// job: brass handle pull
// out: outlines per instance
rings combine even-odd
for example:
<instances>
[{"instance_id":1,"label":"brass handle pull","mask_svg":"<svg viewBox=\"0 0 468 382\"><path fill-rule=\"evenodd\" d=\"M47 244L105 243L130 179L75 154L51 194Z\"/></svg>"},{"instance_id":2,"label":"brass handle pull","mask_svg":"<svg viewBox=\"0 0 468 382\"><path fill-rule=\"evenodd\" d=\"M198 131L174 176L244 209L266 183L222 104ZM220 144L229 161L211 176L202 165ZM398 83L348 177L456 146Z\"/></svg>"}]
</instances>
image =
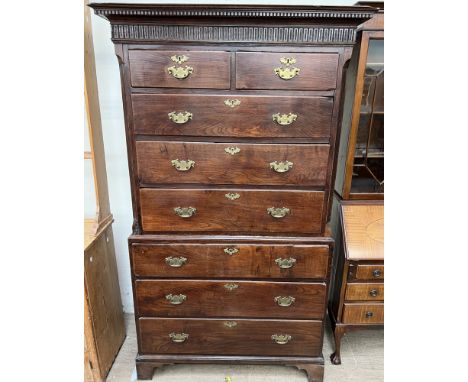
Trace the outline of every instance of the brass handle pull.
<instances>
[{"instance_id":1,"label":"brass handle pull","mask_svg":"<svg viewBox=\"0 0 468 382\"><path fill-rule=\"evenodd\" d=\"M267 209L268 214L275 218L283 218L287 215L290 214L290 209L285 207L281 207L277 208L275 207L271 207Z\"/></svg>"},{"instance_id":2,"label":"brass handle pull","mask_svg":"<svg viewBox=\"0 0 468 382\"><path fill-rule=\"evenodd\" d=\"M279 267L283 269L287 269L291 268L295 265L296 261L296 259L291 257L286 259L278 258L275 261L275 262Z\"/></svg>"},{"instance_id":3,"label":"brass handle pull","mask_svg":"<svg viewBox=\"0 0 468 382\"><path fill-rule=\"evenodd\" d=\"M178 207L174 208L174 210L177 215L183 218L189 218L193 216L196 213L197 209L193 207Z\"/></svg>"},{"instance_id":4,"label":"brass handle pull","mask_svg":"<svg viewBox=\"0 0 468 382\"><path fill-rule=\"evenodd\" d=\"M187 262L187 258L180 256L181 257L176 257L168 256L170 257L166 257L165 260L166 264L172 267L179 268L177 267L182 267Z\"/></svg>"},{"instance_id":5,"label":"brass handle pull","mask_svg":"<svg viewBox=\"0 0 468 382\"><path fill-rule=\"evenodd\" d=\"M168 301L172 304L175 305L179 305L183 303L187 298L187 296L183 294L181 294L175 295L169 294L165 296Z\"/></svg>"},{"instance_id":6,"label":"brass handle pull","mask_svg":"<svg viewBox=\"0 0 468 382\"><path fill-rule=\"evenodd\" d=\"M239 249L235 248L224 248L224 252L229 255L231 256L238 253L239 251Z\"/></svg>"},{"instance_id":7,"label":"brass handle pull","mask_svg":"<svg viewBox=\"0 0 468 382\"><path fill-rule=\"evenodd\" d=\"M292 340L292 336L291 336L287 334L283 334L277 335L279 334L275 334L271 336L272 340L281 345L286 344L291 340Z\"/></svg>"},{"instance_id":8,"label":"brass handle pull","mask_svg":"<svg viewBox=\"0 0 468 382\"><path fill-rule=\"evenodd\" d=\"M288 307L292 305L295 301L295 298L291 296L276 296L274 299L274 300L279 306L284 307Z\"/></svg>"},{"instance_id":9,"label":"brass handle pull","mask_svg":"<svg viewBox=\"0 0 468 382\"><path fill-rule=\"evenodd\" d=\"M177 79L183 79L187 78L190 74L192 74L194 69L191 66L179 67L172 66L168 68L168 72L174 77Z\"/></svg>"},{"instance_id":10,"label":"brass handle pull","mask_svg":"<svg viewBox=\"0 0 468 382\"><path fill-rule=\"evenodd\" d=\"M371 289L369 292L369 296L374 297L378 297L376 296L380 293L376 290L378 289Z\"/></svg>"},{"instance_id":11,"label":"brass handle pull","mask_svg":"<svg viewBox=\"0 0 468 382\"><path fill-rule=\"evenodd\" d=\"M285 80L289 80L293 78L300 73L300 69L296 67L291 66L296 63L296 59L293 57L288 58L284 57L280 59L280 61L283 65L283 67L279 67L274 69L274 71L280 78Z\"/></svg>"},{"instance_id":12,"label":"brass handle pull","mask_svg":"<svg viewBox=\"0 0 468 382\"><path fill-rule=\"evenodd\" d=\"M233 328L237 326L237 322L233 321L226 321L225 323L224 321L224 326L228 327L229 328Z\"/></svg>"},{"instance_id":13,"label":"brass handle pull","mask_svg":"<svg viewBox=\"0 0 468 382\"><path fill-rule=\"evenodd\" d=\"M171 121L177 124L184 124L188 122L190 120L192 120L193 114L190 112L186 111L180 112L173 111L169 113L168 112L168 116Z\"/></svg>"},{"instance_id":14,"label":"brass handle pull","mask_svg":"<svg viewBox=\"0 0 468 382\"><path fill-rule=\"evenodd\" d=\"M377 269L373 271L373 276L377 278L380 277L381 277L381 271L378 269Z\"/></svg>"},{"instance_id":15,"label":"brass handle pull","mask_svg":"<svg viewBox=\"0 0 468 382\"><path fill-rule=\"evenodd\" d=\"M186 341L188 339L189 335L190 334L182 333L175 333L173 332L169 334L170 339L175 343L182 343Z\"/></svg>"},{"instance_id":16,"label":"brass handle pull","mask_svg":"<svg viewBox=\"0 0 468 382\"><path fill-rule=\"evenodd\" d=\"M229 193L225 194L226 195L224 196L230 200L235 200L239 198L240 198L240 194L236 193Z\"/></svg>"},{"instance_id":17,"label":"brass handle pull","mask_svg":"<svg viewBox=\"0 0 468 382\"><path fill-rule=\"evenodd\" d=\"M171 160L172 166L173 166L179 171L188 171L195 166L195 161L188 159L189 160L185 160L173 159L175 160Z\"/></svg>"},{"instance_id":18,"label":"brass handle pull","mask_svg":"<svg viewBox=\"0 0 468 382\"><path fill-rule=\"evenodd\" d=\"M224 149L225 152L231 155L234 155L240 152L241 151L240 148L236 147L228 147Z\"/></svg>"},{"instance_id":19,"label":"brass handle pull","mask_svg":"<svg viewBox=\"0 0 468 382\"><path fill-rule=\"evenodd\" d=\"M366 312L365 317L368 318L372 318L373 316L373 312Z\"/></svg>"},{"instance_id":20,"label":"brass handle pull","mask_svg":"<svg viewBox=\"0 0 468 382\"><path fill-rule=\"evenodd\" d=\"M241 101L237 99L228 99L224 101L224 104L229 107L234 108L237 106L239 106L241 103Z\"/></svg>"},{"instance_id":21,"label":"brass handle pull","mask_svg":"<svg viewBox=\"0 0 468 382\"><path fill-rule=\"evenodd\" d=\"M273 114L272 117L273 121L280 125L284 126L289 125L296 121L297 119L297 115L292 113L286 114L275 113L277 114Z\"/></svg>"},{"instance_id":22,"label":"brass handle pull","mask_svg":"<svg viewBox=\"0 0 468 382\"><path fill-rule=\"evenodd\" d=\"M293 162L286 161L282 162L284 161L279 162L275 161L274 162L270 162L270 168L274 170L276 172L281 173L288 172L293 166Z\"/></svg>"},{"instance_id":23,"label":"brass handle pull","mask_svg":"<svg viewBox=\"0 0 468 382\"><path fill-rule=\"evenodd\" d=\"M224 285L224 288L230 291L232 291L238 288L239 286L238 284L232 283L228 283Z\"/></svg>"}]
</instances>

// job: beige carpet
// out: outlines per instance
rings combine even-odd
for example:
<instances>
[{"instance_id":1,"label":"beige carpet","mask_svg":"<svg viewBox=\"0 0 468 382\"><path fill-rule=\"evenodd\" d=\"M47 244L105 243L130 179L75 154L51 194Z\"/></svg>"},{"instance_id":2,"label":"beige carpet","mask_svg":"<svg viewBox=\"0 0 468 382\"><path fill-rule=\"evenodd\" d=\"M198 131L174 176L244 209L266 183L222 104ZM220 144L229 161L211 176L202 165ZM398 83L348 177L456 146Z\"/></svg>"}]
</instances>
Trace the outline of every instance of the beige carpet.
<instances>
[{"instance_id":1,"label":"beige carpet","mask_svg":"<svg viewBox=\"0 0 468 382\"><path fill-rule=\"evenodd\" d=\"M333 348L330 328L328 327L326 333L323 352L325 359L325 382L384 382L384 333L383 329L350 332L344 336L342 344L342 365L337 366L330 364L329 357ZM304 372L292 367L270 366L201 365L175 365L165 367L156 371L153 377L153 381L162 382L224 382L226 376L231 377L231 382L308 382ZM121 349L107 378L107 382L130 382L136 380L136 374L134 360L137 350L135 329L133 315L126 315L127 331L127 337Z\"/></svg>"}]
</instances>

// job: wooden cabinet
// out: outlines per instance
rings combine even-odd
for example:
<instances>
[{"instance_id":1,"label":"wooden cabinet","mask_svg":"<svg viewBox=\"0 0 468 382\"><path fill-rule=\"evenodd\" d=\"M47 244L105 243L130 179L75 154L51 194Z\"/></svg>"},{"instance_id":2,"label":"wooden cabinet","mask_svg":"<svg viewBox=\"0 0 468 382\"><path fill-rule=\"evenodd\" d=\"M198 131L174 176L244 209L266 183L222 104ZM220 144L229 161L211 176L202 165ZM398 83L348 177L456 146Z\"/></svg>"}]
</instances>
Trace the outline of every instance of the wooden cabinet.
<instances>
[{"instance_id":1,"label":"wooden cabinet","mask_svg":"<svg viewBox=\"0 0 468 382\"><path fill-rule=\"evenodd\" d=\"M94 12L110 21L121 73L134 218L133 233L129 239L138 339L137 373L139 379L151 379L154 368L173 363L293 364L308 372L309 381L323 381L323 331L333 242L326 227L332 190L336 140L342 93L343 70L352 54L357 26L375 13L370 7L345 7L93 4Z\"/></svg>"}]
</instances>

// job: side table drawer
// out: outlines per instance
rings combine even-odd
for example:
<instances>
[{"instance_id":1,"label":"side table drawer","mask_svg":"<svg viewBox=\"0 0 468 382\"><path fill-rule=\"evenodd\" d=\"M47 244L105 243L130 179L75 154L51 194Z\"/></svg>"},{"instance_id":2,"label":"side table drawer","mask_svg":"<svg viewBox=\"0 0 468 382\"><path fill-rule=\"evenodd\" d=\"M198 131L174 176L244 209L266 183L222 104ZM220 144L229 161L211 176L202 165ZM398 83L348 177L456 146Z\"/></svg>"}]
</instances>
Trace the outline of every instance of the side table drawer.
<instances>
[{"instance_id":1,"label":"side table drawer","mask_svg":"<svg viewBox=\"0 0 468 382\"><path fill-rule=\"evenodd\" d=\"M336 84L338 60L339 54L319 53L294 53L286 52L278 53L256 52L241 52L236 54L236 89L267 89L290 90L332 90L336 88Z\"/></svg>"},{"instance_id":2,"label":"side table drawer","mask_svg":"<svg viewBox=\"0 0 468 382\"><path fill-rule=\"evenodd\" d=\"M380 301L384 301L384 284L382 283L377 284L373 283L370 284L366 283L347 283L346 290L345 299L349 301L373 301L371 300Z\"/></svg>"},{"instance_id":3,"label":"side table drawer","mask_svg":"<svg viewBox=\"0 0 468 382\"><path fill-rule=\"evenodd\" d=\"M325 311L326 283L275 282L226 280L215 281L207 280L135 280L135 292L137 303L137 311L140 316L167 317L233 317L322 319Z\"/></svg>"},{"instance_id":4,"label":"side table drawer","mask_svg":"<svg viewBox=\"0 0 468 382\"><path fill-rule=\"evenodd\" d=\"M136 87L188 88L201 88L228 89L230 86L230 53L217 51L185 51L143 50L129 50L129 61L131 77L131 86Z\"/></svg>"},{"instance_id":5,"label":"side table drawer","mask_svg":"<svg viewBox=\"0 0 468 382\"><path fill-rule=\"evenodd\" d=\"M236 244L231 243L227 244L132 244L131 249L133 269L135 277L152 277L195 278L199 277L250 278L314 278L325 279L328 273L328 266L330 255L328 246L286 245L262 245Z\"/></svg>"},{"instance_id":6,"label":"side table drawer","mask_svg":"<svg viewBox=\"0 0 468 382\"><path fill-rule=\"evenodd\" d=\"M358 264L358 265L350 267L349 275L349 279L353 280L384 280L384 264Z\"/></svg>"},{"instance_id":7,"label":"side table drawer","mask_svg":"<svg viewBox=\"0 0 468 382\"><path fill-rule=\"evenodd\" d=\"M182 319L148 318L139 318L139 337L142 354L177 354L232 355L293 356L319 356L322 351L322 321L273 320L231 319Z\"/></svg>"},{"instance_id":8,"label":"side table drawer","mask_svg":"<svg viewBox=\"0 0 468 382\"><path fill-rule=\"evenodd\" d=\"M345 303L344 306L343 317L342 322L346 324L384 324L384 303L366 304L349 304Z\"/></svg>"}]
</instances>

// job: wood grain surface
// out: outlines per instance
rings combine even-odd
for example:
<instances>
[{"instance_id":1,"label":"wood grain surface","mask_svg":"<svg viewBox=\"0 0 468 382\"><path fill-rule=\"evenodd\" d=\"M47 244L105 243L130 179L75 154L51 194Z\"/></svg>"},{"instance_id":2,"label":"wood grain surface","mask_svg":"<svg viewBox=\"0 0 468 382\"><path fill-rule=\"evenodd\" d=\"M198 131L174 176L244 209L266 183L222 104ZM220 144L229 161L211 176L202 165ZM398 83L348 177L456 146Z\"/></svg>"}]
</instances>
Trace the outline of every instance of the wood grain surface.
<instances>
[{"instance_id":1,"label":"wood grain surface","mask_svg":"<svg viewBox=\"0 0 468 382\"><path fill-rule=\"evenodd\" d=\"M384 283L347 283L346 290L345 299L349 301L384 301Z\"/></svg>"},{"instance_id":2,"label":"wood grain surface","mask_svg":"<svg viewBox=\"0 0 468 382\"><path fill-rule=\"evenodd\" d=\"M343 318L342 322L346 324L384 324L384 304L382 303L365 304L349 303L344 303Z\"/></svg>"}]
</instances>

